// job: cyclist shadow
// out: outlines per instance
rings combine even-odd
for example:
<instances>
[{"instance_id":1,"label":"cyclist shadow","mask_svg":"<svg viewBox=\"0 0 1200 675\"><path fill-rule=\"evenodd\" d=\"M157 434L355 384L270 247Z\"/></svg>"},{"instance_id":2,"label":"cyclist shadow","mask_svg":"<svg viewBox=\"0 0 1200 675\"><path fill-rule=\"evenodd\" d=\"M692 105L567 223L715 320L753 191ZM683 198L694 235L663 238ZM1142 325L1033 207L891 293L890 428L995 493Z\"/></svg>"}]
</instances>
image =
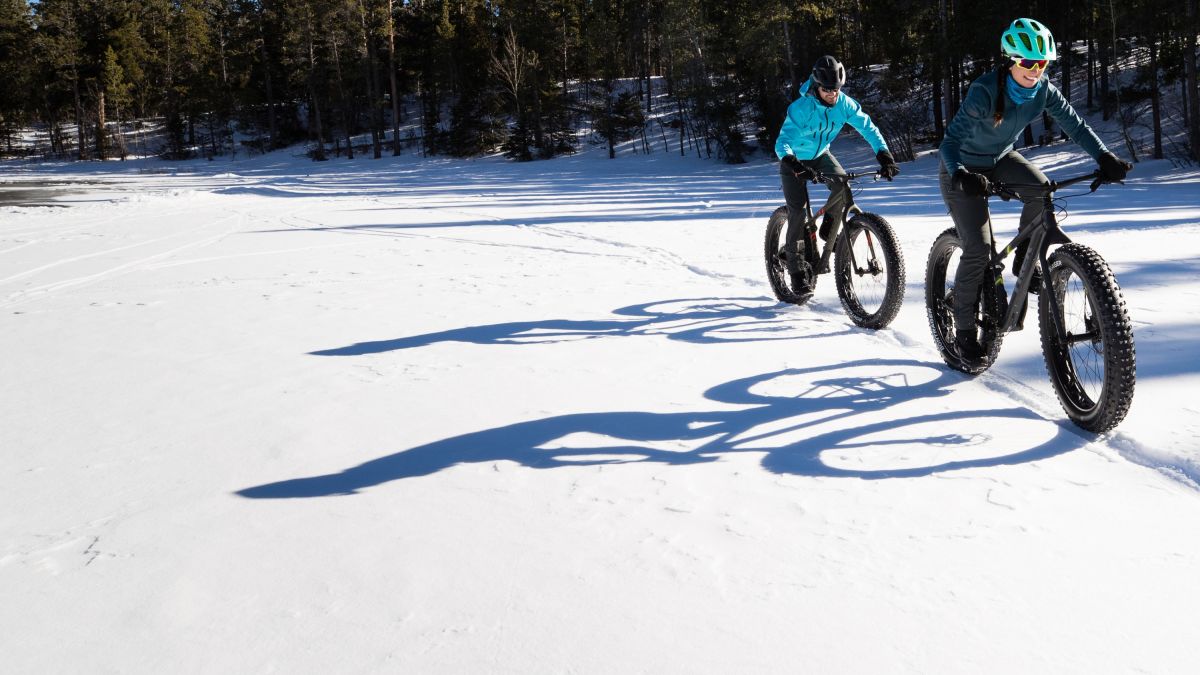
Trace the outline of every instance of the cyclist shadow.
<instances>
[{"instance_id":1,"label":"cyclist shadow","mask_svg":"<svg viewBox=\"0 0 1200 675\"><path fill-rule=\"evenodd\" d=\"M319 356L354 356L421 347L443 342L460 342L487 345L541 344L583 339L658 334L672 339L698 343L733 342L797 338L795 323L786 314L790 306L779 304L768 297L752 297L675 299L632 305L613 311L619 318L608 320L581 320L559 319L502 323L452 329L433 333L376 341L362 342L340 347L309 352ZM847 329L807 337L829 336L851 332ZM822 319L814 317L806 320L809 324Z\"/></svg>"},{"instance_id":2,"label":"cyclist shadow","mask_svg":"<svg viewBox=\"0 0 1200 675\"><path fill-rule=\"evenodd\" d=\"M905 417L871 415L908 402L924 403L949 395L962 377L936 364L894 359L868 359L846 363L780 371L727 382L705 392L708 399L739 409L671 413L615 412L560 415L461 435L397 452L335 473L284 480L237 490L242 497L274 499L346 495L389 482L427 476L460 464L509 461L537 469L634 463L685 465L710 462L739 453L760 453L762 468L780 474L878 479L926 476L940 471L1024 463L1044 459L1084 446L1088 441L1062 423L1049 422L1023 407L945 411ZM852 469L824 461L825 453L855 453L866 460L895 446L931 448L936 459L870 467L861 461ZM998 448L991 433L1003 434L1021 420L1055 431L1050 439L1021 448ZM927 426L945 426L942 433L921 432ZM874 420L854 426L856 416ZM965 424L973 419L983 420L969 427Z\"/></svg>"}]
</instances>

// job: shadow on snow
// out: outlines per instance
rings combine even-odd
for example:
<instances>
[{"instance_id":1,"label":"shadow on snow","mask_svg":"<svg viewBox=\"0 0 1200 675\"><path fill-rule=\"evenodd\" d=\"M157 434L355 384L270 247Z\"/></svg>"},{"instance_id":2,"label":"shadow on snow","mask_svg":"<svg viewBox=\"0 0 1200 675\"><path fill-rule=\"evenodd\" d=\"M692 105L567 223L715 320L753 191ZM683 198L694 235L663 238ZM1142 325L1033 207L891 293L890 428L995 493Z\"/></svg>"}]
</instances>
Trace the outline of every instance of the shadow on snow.
<instances>
[{"instance_id":1,"label":"shadow on snow","mask_svg":"<svg viewBox=\"0 0 1200 675\"><path fill-rule=\"evenodd\" d=\"M509 461L534 469L653 462L667 466L707 463L742 452L763 453L762 468L777 474L875 479L920 477L951 470L1016 464L1045 459L1082 447L1090 440L1068 424L1049 422L1023 407L930 412L855 425L856 418L914 401L929 401L947 396L964 377L939 365L911 360L865 359L859 361L780 371L732 381L707 390L705 396L714 402L744 406L740 409L677 413L611 412L562 415L469 433L404 450L334 473L285 480L238 490L238 496L260 499L301 498L351 494L392 481L431 475L456 465ZM962 450L961 458L929 462L921 466L863 469L833 467L821 458L826 451L854 452L869 456L895 445L916 445L933 449L938 456ZM994 439L968 422L973 419L1006 420L1005 427L1024 419L1055 429L1051 439L1026 447L1011 447L981 458L972 448ZM800 390L776 395L761 390L798 383ZM929 382L909 384L915 370L933 376ZM921 427L945 425L945 432L930 434ZM854 376L856 367L872 372L870 376ZM579 447L579 433L592 440ZM834 430L818 432L813 427L828 425ZM962 434L953 429L974 429L976 433ZM871 441L874 434L887 434L883 440ZM690 449L664 451L663 445Z\"/></svg>"},{"instance_id":2,"label":"shadow on snow","mask_svg":"<svg viewBox=\"0 0 1200 675\"><path fill-rule=\"evenodd\" d=\"M634 305L615 310L614 314L629 318L605 320L580 320L558 319L512 322L452 329L434 333L359 343L310 353L321 356L354 356L421 347L444 342L457 342L487 345L516 344L543 344L582 339L647 335L662 335L671 339L702 344L787 339L802 337L826 337L854 332L851 328L831 333L796 335L786 315L793 307L764 297L747 298L714 298L670 300Z\"/></svg>"}]
</instances>

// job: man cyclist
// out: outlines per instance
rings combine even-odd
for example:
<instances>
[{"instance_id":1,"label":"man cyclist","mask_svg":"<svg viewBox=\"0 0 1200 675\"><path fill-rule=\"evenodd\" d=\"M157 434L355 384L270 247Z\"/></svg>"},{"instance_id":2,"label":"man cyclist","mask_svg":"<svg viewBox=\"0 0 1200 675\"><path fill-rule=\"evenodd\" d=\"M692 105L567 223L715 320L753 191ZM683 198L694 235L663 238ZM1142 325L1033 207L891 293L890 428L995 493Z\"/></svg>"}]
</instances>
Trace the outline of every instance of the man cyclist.
<instances>
[{"instance_id":1,"label":"man cyclist","mask_svg":"<svg viewBox=\"0 0 1200 675\"><path fill-rule=\"evenodd\" d=\"M870 144L880 165L880 173L889 181L899 173L899 168L879 131L857 101L841 91L846 81L846 69L835 57L827 55L820 58L813 67L811 77L799 88L799 97L789 105L775 148L780 164L781 183L788 209L788 241L795 241L804 235L802 230L809 198L806 182L818 173L825 175L847 175L828 147L847 122ZM826 238L832 223L842 218L850 187L844 182L831 182L831 197L820 228L820 237ZM808 282L799 273L797 256L788 255L788 269L797 288ZM815 261L815 252L809 251L810 259Z\"/></svg>"}]
</instances>

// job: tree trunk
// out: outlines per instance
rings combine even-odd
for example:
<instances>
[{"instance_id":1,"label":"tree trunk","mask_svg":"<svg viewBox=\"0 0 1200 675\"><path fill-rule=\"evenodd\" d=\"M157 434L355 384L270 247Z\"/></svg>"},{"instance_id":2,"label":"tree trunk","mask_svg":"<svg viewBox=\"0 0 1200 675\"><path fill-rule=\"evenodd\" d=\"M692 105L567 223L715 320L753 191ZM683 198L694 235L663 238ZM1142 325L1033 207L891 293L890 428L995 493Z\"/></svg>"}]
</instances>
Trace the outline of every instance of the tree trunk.
<instances>
[{"instance_id":1,"label":"tree trunk","mask_svg":"<svg viewBox=\"0 0 1200 675\"><path fill-rule=\"evenodd\" d=\"M550 156L550 150L547 146L543 123L543 114L541 104L541 95L540 78L538 71L534 70L532 76L533 80L532 95L533 103L532 120L532 128L534 139L534 144L544 158Z\"/></svg>"},{"instance_id":2,"label":"tree trunk","mask_svg":"<svg viewBox=\"0 0 1200 675\"><path fill-rule=\"evenodd\" d=\"M652 92L652 71L651 62L652 58L651 41L649 27L644 28L644 69L646 85L646 116L648 120L652 114L653 95Z\"/></svg>"},{"instance_id":3,"label":"tree trunk","mask_svg":"<svg viewBox=\"0 0 1200 675\"><path fill-rule=\"evenodd\" d=\"M1131 161L1138 162L1138 153L1129 130L1129 123L1121 108L1121 85L1118 66L1117 76L1114 80L1115 95L1113 107L1121 124L1122 133ZM1110 59L1115 63L1120 58L1116 52L1117 33L1114 0L1109 0L1109 15L1111 47Z\"/></svg>"},{"instance_id":4,"label":"tree trunk","mask_svg":"<svg viewBox=\"0 0 1200 675\"><path fill-rule=\"evenodd\" d=\"M1112 111L1109 99L1109 67L1111 52L1110 41L1101 38L1100 43L1099 65L1100 71L1100 103L1102 110L1102 119L1106 121L1111 117Z\"/></svg>"},{"instance_id":5,"label":"tree trunk","mask_svg":"<svg viewBox=\"0 0 1200 675\"><path fill-rule=\"evenodd\" d=\"M1154 144L1153 159L1163 159L1161 112L1161 93L1159 89L1158 40L1157 36L1152 36L1149 41L1151 78L1151 96L1152 118Z\"/></svg>"},{"instance_id":6,"label":"tree trunk","mask_svg":"<svg viewBox=\"0 0 1200 675\"><path fill-rule=\"evenodd\" d=\"M1187 20L1185 26L1186 43L1184 49L1186 98L1189 117L1189 145L1192 158L1200 161L1200 85L1197 75L1195 42L1197 30L1197 0L1187 0Z\"/></svg>"},{"instance_id":7,"label":"tree trunk","mask_svg":"<svg viewBox=\"0 0 1200 675\"><path fill-rule=\"evenodd\" d=\"M368 22L366 6L363 0L359 0L359 7L366 58L365 63L369 100L372 138L373 158L378 159L382 157L382 152L380 135L382 126L382 121L380 113L380 86L376 64L376 58L374 42L371 38L370 30L371 26Z\"/></svg>"},{"instance_id":8,"label":"tree trunk","mask_svg":"<svg viewBox=\"0 0 1200 675\"><path fill-rule=\"evenodd\" d=\"M945 67L943 84L945 100L945 117L946 121L952 120L957 110L957 76L958 66L953 61L953 56L949 53L947 36L949 17L949 11L947 0L940 0L939 7L939 23L941 34L941 46L942 62Z\"/></svg>"},{"instance_id":9,"label":"tree trunk","mask_svg":"<svg viewBox=\"0 0 1200 675\"><path fill-rule=\"evenodd\" d=\"M1094 110L1095 76L1095 62L1096 64L1094 42L1090 37L1087 42L1087 100L1086 105L1090 110Z\"/></svg>"},{"instance_id":10,"label":"tree trunk","mask_svg":"<svg viewBox=\"0 0 1200 675\"><path fill-rule=\"evenodd\" d=\"M350 112L350 105L345 92L342 70L340 66L340 51L336 36L330 41L334 60L336 83L340 100L340 116L347 147L347 158L353 161L354 157ZM335 157L339 154L335 151Z\"/></svg>"},{"instance_id":11,"label":"tree trunk","mask_svg":"<svg viewBox=\"0 0 1200 675\"><path fill-rule=\"evenodd\" d=\"M936 141L940 144L945 134L945 126L946 122L943 117L943 111L942 107L943 97L943 86L940 67L935 66L933 77L932 94L932 108L934 120Z\"/></svg>"},{"instance_id":12,"label":"tree trunk","mask_svg":"<svg viewBox=\"0 0 1200 675\"><path fill-rule=\"evenodd\" d=\"M1191 127L1191 120L1189 106L1187 86L1186 78L1180 82L1181 87L1180 92L1181 108L1184 128L1188 130L1189 136L1189 155L1195 155L1191 151L1190 139Z\"/></svg>"},{"instance_id":13,"label":"tree trunk","mask_svg":"<svg viewBox=\"0 0 1200 675\"><path fill-rule=\"evenodd\" d=\"M260 11L259 18L259 43L263 64L265 93L267 107L268 141L264 151L270 150L275 147L278 133L276 120L271 73L271 62L266 43L264 26L265 20Z\"/></svg>"},{"instance_id":14,"label":"tree trunk","mask_svg":"<svg viewBox=\"0 0 1200 675\"><path fill-rule=\"evenodd\" d=\"M74 65L72 68L73 76L73 89L76 114L77 144L78 160L84 160L88 159L87 146L86 127L84 123L84 111L81 100L79 89L79 77L77 69Z\"/></svg>"},{"instance_id":15,"label":"tree trunk","mask_svg":"<svg viewBox=\"0 0 1200 675\"><path fill-rule=\"evenodd\" d=\"M790 34L789 23L786 19L783 23L785 49L789 78L791 85L791 92L797 91L801 83L797 80L797 73Z\"/></svg>"},{"instance_id":16,"label":"tree trunk","mask_svg":"<svg viewBox=\"0 0 1200 675\"><path fill-rule=\"evenodd\" d=\"M1065 99L1070 103L1072 91L1071 77L1072 71L1073 53L1071 45L1072 34L1070 30L1071 26L1071 0L1064 0L1064 28L1058 41L1060 52L1061 75L1060 88Z\"/></svg>"},{"instance_id":17,"label":"tree trunk","mask_svg":"<svg viewBox=\"0 0 1200 675\"><path fill-rule=\"evenodd\" d=\"M105 91L101 87L97 93L96 126L96 138L95 138L97 157L102 161L106 159L107 142L106 135L106 130Z\"/></svg>"},{"instance_id":18,"label":"tree trunk","mask_svg":"<svg viewBox=\"0 0 1200 675\"><path fill-rule=\"evenodd\" d=\"M399 127L400 121L399 98L399 92L397 84L396 72L397 68L395 46L395 28L393 0L388 0L388 26L389 78L392 108L392 148L393 156L400 155L400 146Z\"/></svg>"},{"instance_id":19,"label":"tree trunk","mask_svg":"<svg viewBox=\"0 0 1200 675\"><path fill-rule=\"evenodd\" d=\"M315 82L317 66L313 36L311 13L306 13L306 26L305 37L307 44L309 63L309 70L307 78L307 86L310 104L308 119L310 131L316 137L317 145L314 154L314 160L323 161L327 159L325 150L319 100L317 95Z\"/></svg>"}]
</instances>

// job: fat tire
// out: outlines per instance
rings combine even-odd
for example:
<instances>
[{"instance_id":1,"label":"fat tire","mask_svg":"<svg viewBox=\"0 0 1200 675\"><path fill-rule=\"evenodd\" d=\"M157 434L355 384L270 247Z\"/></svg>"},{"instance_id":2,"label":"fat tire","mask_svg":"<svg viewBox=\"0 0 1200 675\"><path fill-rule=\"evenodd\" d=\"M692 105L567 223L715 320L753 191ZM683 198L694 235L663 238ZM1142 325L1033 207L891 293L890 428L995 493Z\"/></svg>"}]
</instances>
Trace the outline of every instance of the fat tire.
<instances>
[{"instance_id":1,"label":"fat tire","mask_svg":"<svg viewBox=\"0 0 1200 675\"><path fill-rule=\"evenodd\" d=\"M1044 361L1059 402L1070 419L1081 428L1098 433L1111 430L1124 419L1132 402L1136 381L1136 353L1131 322L1117 280L1102 257L1089 247L1074 243L1060 246L1050 257L1045 279L1048 292L1055 294L1060 315L1063 309L1064 279L1072 273L1079 278L1097 320L1104 371L1101 389L1095 401L1082 389L1068 347L1060 345L1046 294L1040 297L1038 315Z\"/></svg>"},{"instance_id":2,"label":"fat tire","mask_svg":"<svg viewBox=\"0 0 1200 675\"><path fill-rule=\"evenodd\" d=\"M841 303L850 319L858 326L871 329L885 328L896 317L903 302L906 276L904 261L893 230L885 219L873 213L859 213L849 220L839 237L835 251L835 282ZM872 312L864 308L854 288L851 249L852 238L870 232L886 266L886 275L884 297L878 309Z\"/></svg>"},{"instance_id":3,"label":"fat tire","mask_svg":"<svg viewBox=\"0 0 1200 675\"><path fill-rule=\"evenodd\" d=\"M765 235L764 248L766 273L775 297L781 302L799 305L805 304L813 295L816 283L816 275L811 273L811 267L804 259L802 249L798 248L799 264L808 278L807 289L794 287L784 258L785 244L783 239L786 235L788 211L786 206L781 206L774 211L769 219ZM801 247L804 241L803 236L800 242Z\"/></svg>"},{"instance_id":4,"label":"fat tire","mask_svg":"<svg viewBox=\"0 0 1200 675\"><path fill-rule=\"evenodd\" d=\"M971 375L977 375L987 370L997 357L1002 343L1002 335L997 328L997 320L989 319L988 314L1003 319L1002 306L1007 303L1002 287L997 287L989 283L980 284L982 300L990 310L981 317L980 341L985 353L984 359L979 363L966 362L960 355L954 341L956 327L953 318L953 292L947 292L947 269L954 252L961 249L961 241L955 228L951 227L939 234L931 248L927 259L925 285L925 300L928 321L936 348L946 364L952 368Z\"/></svg>"}]
</instances>

